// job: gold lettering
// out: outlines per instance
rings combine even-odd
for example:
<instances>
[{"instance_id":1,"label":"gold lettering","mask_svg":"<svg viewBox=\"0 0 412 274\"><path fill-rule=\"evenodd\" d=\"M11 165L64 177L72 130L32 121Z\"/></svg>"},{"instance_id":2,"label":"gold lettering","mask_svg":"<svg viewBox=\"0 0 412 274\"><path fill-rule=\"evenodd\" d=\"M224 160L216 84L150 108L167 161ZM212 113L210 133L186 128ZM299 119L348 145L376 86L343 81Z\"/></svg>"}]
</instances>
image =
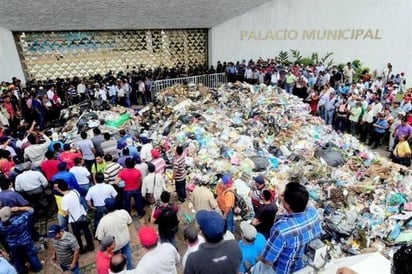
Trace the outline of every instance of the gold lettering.
<instances>
[{"instance_id":1,"label":"gold lettering","mask_svg":"<svg viewBox=\"0 0 412 274\"><path fill-rule=\"evenodd\" d=\"M363 39L368 39L366 38L373 39L374 39L372 30L370 29L368 29L363 37Z\"/></svg>"},{"instance_id":2,"label":"gold lettering","mask_svg":"<svg viewBox=\"0 0 412 274\"><path fill-rule=\"evenodd\" d=\"M298 31L296 30L290 30L288 33L288 38L289 40L293 40L297 39L298 35Z\"/></svg>"},{"instance_id":3,"label":"gold lettering","mask_svg":"<svg viewBox=\"0 0 412 274\"><path fill-rule=\"evenodd\" d=\"M270 31L268 31L266 35L266 39L276 40L275 39L273 35L273 33L270 29Z\"/></svg>"},{"instance_id":4,"label":"gold lettering","mask_svg":"<svg viewBox=\"0 0 412 274\"><path fill-rule=\"evenodd\" d=\"M278 40L285 40L285 31L283 30L279 30L275 32L275 38ZM279 33L283 33L283 37L281 37L280 38Z\"/></svg>"},{"instance_id":5,"label":"gold lettering","mask_svg":"<svg viewBox=\"0 0 412 274\"><path fill-rule=\"evenodd\" d=\"M376 29L375 32L374 39L380 40L383 38L379 36L379 29Z\"/></svg>"},{"instance_id":6,"label":"gold lettering","mask_svg":"<svg viewBox=\"0 0 412 274\"><path fill-rule=\"evenodd\" d=\"M304 30L303 33L303 40L315 40L316 32L316 30Z\"/></svg>"},{"instance_id":7,"label":"gold lettering","mask_svg":"<svg viewBox=\"0 0 412 274\"><path fill-rule=\"evenodd\" d=\"M341 30L342 32L342 38L346 40L349 39L351 39L347 36L344 35L349 32L350 34L350 29L344 29L346 30Z\"/></svg>"},{"instance_id":8,"label":"gold lettering","mask_svg":"<svg viewBox=\"0 0 412 274\"><path fill-rule=\"evenodd\" d=\"M327 40L337 40L338 34L337 36L338 32L337 30L328 30L327 33Z\"/></svg>"},{"instance_id":9,"label":"gold lettering","mask_svg":"<svg viewBox=\"0 0 412 274\"><path fill-rule=\"evenodd\" d=\"M327 32L326 30L317 30L317 37L316 35L317 40L324 40L326 36ZM321 37L321 33L323 32L323 34Z\"/></svg>"},{"instance_id":10,"label":"gold lettering","mask_svg":"<svg viewBox=\"0 0 412 274\"><path fill-rule=\"evenodd\" d=\"M357 29L356 32L355 39L357 39L363 35L364 34L364 30L362 29Z\"/></svg>"},{"instance_id":11,"label":"gold lettering","mask_svg":"<svg viewBox=\"0 0 412 274\"><path fill-rule=\"evenodd\" d=\"M240 30L240 40L258 40L262 41L269 40L295 40L299 39L306 40L356 40L360 39L367 40L374 40L372 39L381 40L382 38L381 33L379 29L314 29L300 30L277 29L273 30Z\"/></svg>"}]
</instances>

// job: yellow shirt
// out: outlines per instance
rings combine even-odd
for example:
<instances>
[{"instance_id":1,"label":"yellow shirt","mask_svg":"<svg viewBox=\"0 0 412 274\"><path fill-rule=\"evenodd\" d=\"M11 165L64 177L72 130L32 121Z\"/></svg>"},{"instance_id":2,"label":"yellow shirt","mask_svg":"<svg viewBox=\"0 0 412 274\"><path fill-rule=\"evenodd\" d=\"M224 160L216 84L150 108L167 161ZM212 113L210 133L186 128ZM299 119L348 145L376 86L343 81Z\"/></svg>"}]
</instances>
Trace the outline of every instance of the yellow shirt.
<instances>
[{"instance_id":1,"label":"yellow shirt","mask_svg":"<svg viewBox=\"0 0 412 274\"><path fill-rule=\"evenodd\" d=\"M58 210L58 214L63 215L61 216L66 216L65 212L63 211L62 210L62 200L63 196L55 195L54 195L56 202L56 203Z\"/></svg>"},{"instance_id":2,"label":"yellow shirt","mask_svg":"<svg viewBox=\"0 0 412 274\"><path fill-rule=\"evenodd\" d=\"M411 152L411 150L408 142L406 141L402 141L398 143L394 150L394 155L400 158L403 158L407 156L410 156Z\"/></svg>"}]
</instances>

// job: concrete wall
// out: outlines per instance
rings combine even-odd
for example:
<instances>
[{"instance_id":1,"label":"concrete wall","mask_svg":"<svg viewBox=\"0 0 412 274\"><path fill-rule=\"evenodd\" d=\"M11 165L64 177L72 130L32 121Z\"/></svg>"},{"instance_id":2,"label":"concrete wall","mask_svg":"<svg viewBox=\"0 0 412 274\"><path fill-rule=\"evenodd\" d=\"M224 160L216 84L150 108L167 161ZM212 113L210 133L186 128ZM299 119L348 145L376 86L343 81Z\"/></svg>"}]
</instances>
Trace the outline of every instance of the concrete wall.
<instances>
[{"instance_id":1,"label":"concrete wall","mask_svg":"<svg viewBox=\"0 0 412 274\"><path fill-rule=\"evenodd\" d=\"M71 30L116 30L139 29L170 29L193 28L209 28L241 14L270 0L172 0L120 0L116 1L110 0L0 0L0 26L13 31L48 31Z\"/></svg>"},{"instance_id":2,"label":"concrete wall","mask_svg":"<svg viewBox=\"0 0 412 274\"><path fill-rule=\"evenodd\" d=\"M364 65L381 72L387 61L392 63L394 72L405 71L411 80L412 70L412 37L409 33L412 26L412 0L395 0L391 1L379 0L328 0L313 0L309 1L295 0L272 0L244 14L212 28L209 33L212 41L209 59L213 65L219 60L237 60L261 57L265 58L277 56L280 50L299 49L304 56L316 51L321 56L328 52L334 52L332 57L336 63L345 63L351 60L360 59ZM329 31L324 39L323 30Z\"/></svg>"},{"instance_id":3,"label":"concrete wall","mask_svg":"<svg viewBox=\"0 0 412 274\"><path fill-rule=\"evenodd\" d=\"M18 54L15 42L11 31L0 28L0 81L10 81L14 77L20 78L24 84L25 78Z\"/></svg>"}]
</instances>

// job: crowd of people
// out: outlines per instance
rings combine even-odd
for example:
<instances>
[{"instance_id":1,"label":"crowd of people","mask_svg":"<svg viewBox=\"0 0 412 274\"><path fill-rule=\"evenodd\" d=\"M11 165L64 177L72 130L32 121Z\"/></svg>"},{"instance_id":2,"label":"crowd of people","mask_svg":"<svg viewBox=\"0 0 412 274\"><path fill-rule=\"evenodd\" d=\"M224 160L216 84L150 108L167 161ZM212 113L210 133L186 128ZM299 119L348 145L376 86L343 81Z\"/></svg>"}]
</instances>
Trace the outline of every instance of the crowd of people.
<instances>
[{"instance_id":1,"label":"crowd of people","mask_svg":"<svg viewBox=\"0 0 412 274\"><path fill-rule=\"evenodd\" d=\"M188 196L186 182L186 150L181 146L171 147L154 147L149 138L139 134L134 136L121 129L117 139L96 127L91 136L82 131L71 143L56 134L44 134L47 124L62 108L93 96L128 107L138 99L132 92L139 92L141 104L153 100L150 91L151 75L131 74L86 79L58 80L46 83L34 81L23 87L18 79L14 78L11 83L2 83L0 88L3 95L0 140L0 204L0 238L3 246L0 270L10 269L19 273L38 272L43 268L35 243L40 237L35 225L43 218L54 219L55 224L48 227L47 235L53 242L53 259L61 270L80 273L79 259L82 254L95 251L95 238L100 242L96 255L96 268L99 273L177 273L177 265L182 264L184 273L262 273L259 271L275 271L279 273L291 273L304 267L303 255L307 244L321 235L322 230L316 209L308 205L309 195L305 187L293 181L287 184L284 192L277 195L268 189L262 176L254 177L250 185L253 214L251 221L236 225L235 219L237 199L231 176L225 173L220 177L213 193L206 175L198 177L192 193ZM405 165L410 164L410 147L408 142L412 137L411 89L406 89L404 74L392 76L390 63L381 76L374 78L366 73L355 84L353 67L350 63L340 72L336 67L326 68L321 64L305 67L298 65L282 66L273 59L252 61L220 63L210 72L226 72L229 81L245 81L251 84L266 84L279 87L307 101L313 114L321 117L339 133L348 131L373 147L379 146L388 132L389 148L393 160ZM137 231L144 255L138 262L133 258L129 226L133 223L133 215L148 222ZM200 232L189 225L181 232L178 212L189 197L193 204ZM165 173L167 166L164 150L174 155L171 165L173 172L172 185L168 185ZM181 258L175 235L182 232L187 249ZM240 228L239 238L235 241L235 228ZM4 259L9 253L12 266ZM170 190L173 185L176 203ZM282 215L278 214L278 204L282 209Z\"/></svg>"}]
</instances>

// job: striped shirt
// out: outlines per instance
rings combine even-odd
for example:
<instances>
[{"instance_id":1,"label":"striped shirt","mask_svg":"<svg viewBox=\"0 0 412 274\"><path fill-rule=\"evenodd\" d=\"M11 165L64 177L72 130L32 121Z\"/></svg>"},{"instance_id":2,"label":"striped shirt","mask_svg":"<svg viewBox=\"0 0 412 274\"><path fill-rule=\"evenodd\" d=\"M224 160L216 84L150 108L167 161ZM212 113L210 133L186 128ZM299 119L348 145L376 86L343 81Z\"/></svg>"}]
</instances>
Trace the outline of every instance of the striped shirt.
<instances>
[{"instance_id":1,"label":"striped shirt","mask_svg":"<svg viewBox=\"0 0 412 274\"><path fill-rule=\"evenodd\" d=\"M283 274L292 273L305 267L303 257L306 246L311 241L321 236L322 232L322 228L317 211L314 207L308 207L304 212L284 215L277 221L276 221L271 230L269 239L263 252L262 257L267 261L273 263L273 268L277 274Z\"/></svg>"},{"instance_id":2,"label":"striped shirt","mask_svg":"<svg viewBox=\"0 0 412 274\"><path fill-rule=\"evenodd\" d=\"M53 240L53 242L57 259L59 263L60 264L64 266L69 267L71 264L73 259L74 253L74 251L79 250L79 246L77 241L75 237L72 233L68 232L64 232L64 233L61 239L57 240Z\"/></svg>"},{"instance_id":3,"label":"striped shirt","mask_svg":"<svg viewBox=\"0 0 412 274\"><path fill-rule=\"evenodd\" d=\"M177 156L174 158L173 165L173 170L175 174L175 181L180 181L184 180L186 176L185 163L185 156L181 155L182 156Z\"/></svg>"},{"instance_id":4,"label":"striped shirt","mask_svg":"<svg viewBox=\"0 0 412 274\"><path fill-rule=\"evenodd\" d=\"M154 159L150 162L155 166L155 173L158 174L163 175L165 171L166 163L164 159L162 158L156 158L158 159Z\"/></svg>"},{"instance_id":5,"label":"striped shirt","mask_svg":"<svg viewBox=\"0 0 412 274\"><path fill-rule=\"evenodd\" d=\"M105 183L111 184L115 184L115 180L117 176L122 168L122 166L116 162L110 162L106 167L105 172L104 170L105 179Z\"/></svg>"}]
</instances>

